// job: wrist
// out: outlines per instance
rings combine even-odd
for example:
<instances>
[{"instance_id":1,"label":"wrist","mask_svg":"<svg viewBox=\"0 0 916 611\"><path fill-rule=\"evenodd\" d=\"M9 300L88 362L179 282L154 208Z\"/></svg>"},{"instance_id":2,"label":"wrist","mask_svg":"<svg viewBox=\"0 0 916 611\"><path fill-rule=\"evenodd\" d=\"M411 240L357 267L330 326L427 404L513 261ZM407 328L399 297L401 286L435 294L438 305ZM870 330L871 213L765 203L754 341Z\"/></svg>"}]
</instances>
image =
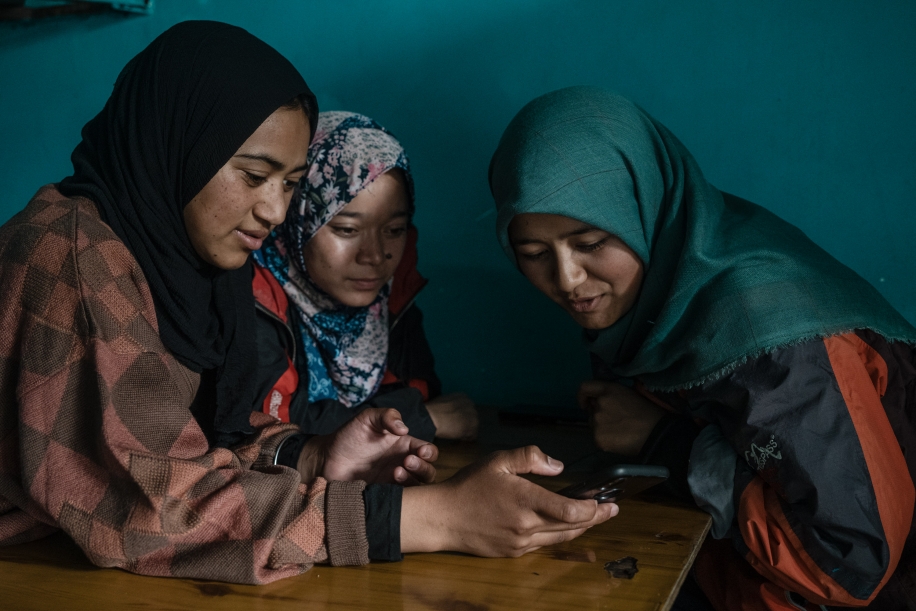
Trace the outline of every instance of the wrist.
<instances>
[{"instance_id":1,"label":"wrist","mask_svg":"<svg viewBox=\"0 0 916 611\"><path fill-rule=\"evenodd\" d=\"M441 483L432 485L408 487L403 490L402 501L400 531L402 553L421 552L434 552L452 549L448 542L450 531L448 524L448 503L439 508L441 499L447 493L446 486Z\"/></svg>"},{"instance_id":2,"label":"wrist","mask_svg":"<svg viewBox=\"0 0 916 611\"><path fill-rule=\"evenodd\" d=\"M327 436L314 436L304 445L298 459L297 468L301 476L302 482L310 482L320 476L324 475L325 466L327 461Z\"/></svg>"}]
</instances>

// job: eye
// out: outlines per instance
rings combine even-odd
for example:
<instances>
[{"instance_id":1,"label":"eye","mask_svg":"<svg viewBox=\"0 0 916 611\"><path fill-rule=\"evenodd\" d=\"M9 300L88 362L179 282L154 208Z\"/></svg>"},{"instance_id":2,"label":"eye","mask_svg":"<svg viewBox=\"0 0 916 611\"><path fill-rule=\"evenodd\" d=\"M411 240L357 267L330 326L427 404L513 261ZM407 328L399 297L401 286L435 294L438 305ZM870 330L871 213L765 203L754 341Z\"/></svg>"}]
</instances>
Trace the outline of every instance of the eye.
<instances>
[{"instance_id":1,"label":"eye","mask_svg":"<svg viewBox=\"0 0 916 611\"><path fill-rule=\"evenodd\" d=\"M545 259L549 251L545 250L534 252L521 252L517 255L527 260L534 261Z\"/></svg>"},{"instance_id":2,"label":"eye","mask_svg":"<svg viewBox=\"0 0 916 611\"><path fill-rule=\"evenodd\" d=\"M577 246L577 249L581 252L593 252L599 250L607 241L610 237L606 237L602 239L592 243L582 244Z\"/></svg>"},{"instance_id":3,"label":"eye","mask_svg":"<svg viewBox=\"0 0 916 611\"><path fill-rule=\"evenodd\" d=\"M398 226L386 228L385 232L388 238L398 238L402 236L406 233L407 229L406 225Z\"/></svg>"},{"instance_id":4,"label":"eye","mask_svg":"<svg viewBox=\"0 0 916 611\"><path fill-rule=\"evenodd\" d=\"M292 178L283 180L284 191L291 191L297 186L300 179L298 178Z\"/></svg>"},{"instance_id":5,"label":"eye","mask_svg":"<svg viewBox=\"0 0 916 611\"><path fill-rule=\"evenodd\" d=\"M253 186L259 186L265 183L267 179L266 177L262 176L243 170L243 173L247 182Z\"/></svg>"},{"instance_id":6,"label":"eye","mask_svg":"<svg viewBox=\"0 0 916 611\"><path fill-rule=\"evenodd\" d=\"M350 226L334 225L330 225L330 226L334 233L340 236L345 237L351 237L355 236L359 232L356 228Z\"/></svg>"}]
</instances>

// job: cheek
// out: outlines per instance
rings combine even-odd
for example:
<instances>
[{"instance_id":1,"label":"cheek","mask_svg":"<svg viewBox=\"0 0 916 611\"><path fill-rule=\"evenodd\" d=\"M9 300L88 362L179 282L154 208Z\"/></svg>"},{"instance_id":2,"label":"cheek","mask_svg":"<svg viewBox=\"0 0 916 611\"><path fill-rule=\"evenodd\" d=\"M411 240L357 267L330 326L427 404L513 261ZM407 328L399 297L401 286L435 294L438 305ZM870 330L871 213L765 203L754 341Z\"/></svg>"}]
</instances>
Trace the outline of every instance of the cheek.
<instances>
[{"instance_id":1,"label":"cheek","mask_svg":"<svg viewBox=\"0 0 916 611\"><path fill-rule=\"evenodd\" d=\"M551 277L552 278L548 265L544 262L528 260L517 256L518 266L520 271L533 286L546 295L553 296Z\"/></svg>"},{"instance_id":2,"label":"cheek","mask_svg":"<svg viewBox=\"0 0 916 611\"><path fill-rule=\"evenodd\" d=\"M353 257L351 253L352 244L327 232L322 233L324 229L323 227L316 236L308 242L303 250L306 265L310 272L330 278L341 275L344 271Z\"/></svg>"},{"instance_id":3,"label":"cheek","mask_svg":"<svg viewBox=\"0 0 916 611\"><path fill-rule=\"evenodd\" d=\"M189 234L193 231L198 237L206 239L213 239L221 237L233 230L237 225L236 218L241 217L244 204L234 192L221 172L215 176L185 209L185 221Z\"/></svg>"},{"instance_id":4,"label":"cheek","mask_svg":"<svg viewBox=\"0 0 916 611\"><path fill-rule=\"evenodd\" d=\"M605 271L605 277L613 285L615 293L622 296L629 296L638 293L643 278L643 267L641 262L636 256L629 252L621 250L617 250L609 253L601 265Z\"/></svg>"},{"instance_id":5,"label":"cheek","mask_svg":"<svg viewBox=\"0 0 916 611\"><path fill-rule=\"evenodd\" d=\"M395 239L390 239L386 245L385 252L392 255L391 259L386 260L386 269L389 273L389 276L393 276L405 252L407 241L406 235Z\"/></svg>"}]
</instances>

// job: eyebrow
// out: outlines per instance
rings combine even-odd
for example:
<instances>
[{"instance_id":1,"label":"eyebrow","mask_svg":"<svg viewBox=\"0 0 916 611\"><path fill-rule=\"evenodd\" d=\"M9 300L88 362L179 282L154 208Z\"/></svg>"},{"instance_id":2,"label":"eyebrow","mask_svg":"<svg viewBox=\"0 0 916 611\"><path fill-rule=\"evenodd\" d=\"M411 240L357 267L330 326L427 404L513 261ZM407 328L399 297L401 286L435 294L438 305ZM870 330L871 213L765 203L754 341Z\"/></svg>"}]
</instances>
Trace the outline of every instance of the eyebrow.
<instances>
[{"instance_id":1,"label":"eyebrow","mask_svg":"<svg viewBox=\"0 0 916 611\"><path fill-rule=\"evenodd\" d=\"M267 154L251 154L239 153L234 156L251 160L264 162L271 166L274 170L283 171L286 167L284 163L277 159ZM293 169L291 172L296 172L303 171L309 167L307 163Z\"/></svg>"},{"instance_id":2,"label":"eyebrow","mask_svg":"<svg viewBox=\"0 0 916 611\"><path fill-rule=\"evenodd\" d=\"M559 239L566 239L570 237L581 235L597 231L604 231L604 230L591 226L587 226L563 234L559 236ZM522 239L518 240L513 240L511 244L521 246L530 244L541 243L543 240L533 239Z\"/></svg>"},{"instance_id":3,"label":"eyebrow","mask_svg":"<svg viewBox=\"0 0 916 611\"><path fill-rule=\"evenodd\" d=\"M335 216L342 216L352 218L361 218L365 215L362 213L343 210ZM398 218L405 217L409 216L407 210L403 210L391 215L390 220Z\"/></svg>"}]
</instances>

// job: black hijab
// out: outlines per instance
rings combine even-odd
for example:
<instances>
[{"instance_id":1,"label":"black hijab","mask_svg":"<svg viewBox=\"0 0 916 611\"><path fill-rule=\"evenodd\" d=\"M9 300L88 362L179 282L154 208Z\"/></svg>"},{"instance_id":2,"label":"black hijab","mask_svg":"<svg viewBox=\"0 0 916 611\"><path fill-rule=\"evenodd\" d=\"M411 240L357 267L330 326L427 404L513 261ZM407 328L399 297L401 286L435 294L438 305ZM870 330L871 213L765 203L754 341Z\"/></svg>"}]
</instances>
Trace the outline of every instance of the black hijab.
<instances>
[{"instance_id":1,"label":"black hijab","mask_svg":"<svg viewBox=\"0 0 916 611\"><path fill-rule=\"evenodd\" d=\"M103 110L82 129L82 141L71 154L75 173L60 184L60 191L69 196L85 196L95 202L102 217L137 259L151 288L162 342L183 365L203 375L193 413L213 445L229 446L250 432L249 416L257 399L254 375L256 369L255 318L250 261L239 270L224 271L207 264L197 255L184 228L183 209L271 113L297 97L303 101L314 134L317 116L317 102L296 68L273 48L237 26L207 21L191 21L172 26L124 67Z\"/></svg>"}]
</instances>

